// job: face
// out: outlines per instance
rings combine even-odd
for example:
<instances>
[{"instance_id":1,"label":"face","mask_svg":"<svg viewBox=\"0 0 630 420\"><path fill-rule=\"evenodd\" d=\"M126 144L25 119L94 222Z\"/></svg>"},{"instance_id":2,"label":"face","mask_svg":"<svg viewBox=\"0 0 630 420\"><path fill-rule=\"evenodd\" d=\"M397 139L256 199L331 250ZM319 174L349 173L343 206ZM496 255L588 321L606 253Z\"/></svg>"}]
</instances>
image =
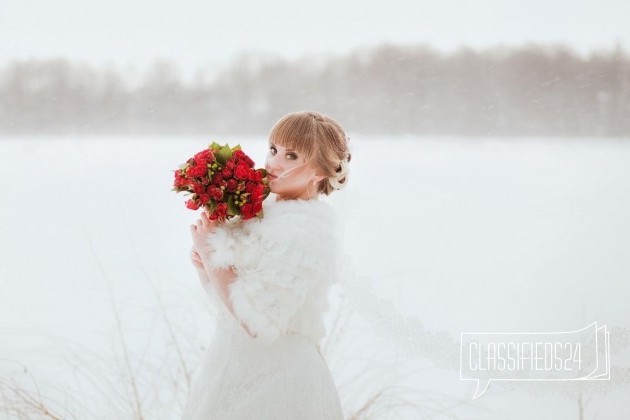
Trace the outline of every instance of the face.
<instances>
[{"instance_id":1,"label":"face","mask_svg":"<svg viewBox=\"0 0 630 420\"><path fill-rule=\"evenodd\" d=\"M265 166L268 174L269 186L272 192L278 195L277 200L296 199L317 199L317 182L323 179L313 167L301 154L294 150L270 142Z\"/></svg>"}]
</instances>

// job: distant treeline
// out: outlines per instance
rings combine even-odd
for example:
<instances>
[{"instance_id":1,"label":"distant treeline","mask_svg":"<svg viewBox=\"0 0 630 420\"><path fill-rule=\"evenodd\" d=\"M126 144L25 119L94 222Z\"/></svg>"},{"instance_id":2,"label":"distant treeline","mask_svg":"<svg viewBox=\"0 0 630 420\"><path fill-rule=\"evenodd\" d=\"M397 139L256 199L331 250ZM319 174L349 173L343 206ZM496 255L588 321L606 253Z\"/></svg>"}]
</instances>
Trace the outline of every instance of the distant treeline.
<instances>
[{"instance_id":1,"label":"distant treeline","mask_svg":"<svg viewBox=\"0 0 630 420\"><path fill-rule=\"evenodd\" d=\"M306 56L292 61L265 55L242 55L211 80L200 71L193 82L180 79L176 63L158 61L138 83L130 83L128 75L119 70L99 69L62 59L15 61L0 68L0 134L110 135L168 135L267 134L274 122L287 112L309 109L332 115L350 131L363 134L474 135L607 136L630 137L630 58L621 48L580 56L563 47L532 46L519 48L482 50L462 49L455 53L443 54L425 46L399 46L387 44L324 59Z\"/></svg>"}]
</instances>

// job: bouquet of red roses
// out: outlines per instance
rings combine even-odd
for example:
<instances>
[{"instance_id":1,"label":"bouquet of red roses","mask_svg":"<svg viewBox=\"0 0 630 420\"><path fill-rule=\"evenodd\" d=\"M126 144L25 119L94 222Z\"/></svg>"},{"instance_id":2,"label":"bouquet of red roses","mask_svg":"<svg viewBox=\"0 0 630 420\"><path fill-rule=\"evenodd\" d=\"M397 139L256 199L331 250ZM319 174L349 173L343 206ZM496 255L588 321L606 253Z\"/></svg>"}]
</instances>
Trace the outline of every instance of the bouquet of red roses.
<instances>
[{"instance_id":1,"label":"bouquet of red roses","mask_svg":"<svg viewBox=\"0 0 630 420\"><path fill-rule=\"evenodd\" d=\"M241 149L240 145L231 148L226 144L222 146L214 141L208 148L199 152L189 159L175 171L174 187L171 191L191 193L193 197L186 201L187 208L196 210L203 206L209 211L209 219L223 222L238 215L244 220L262 216L262 201L271 193L268 184L266 169L254 169L254 162Z\"/></svg>"}]
</instances>

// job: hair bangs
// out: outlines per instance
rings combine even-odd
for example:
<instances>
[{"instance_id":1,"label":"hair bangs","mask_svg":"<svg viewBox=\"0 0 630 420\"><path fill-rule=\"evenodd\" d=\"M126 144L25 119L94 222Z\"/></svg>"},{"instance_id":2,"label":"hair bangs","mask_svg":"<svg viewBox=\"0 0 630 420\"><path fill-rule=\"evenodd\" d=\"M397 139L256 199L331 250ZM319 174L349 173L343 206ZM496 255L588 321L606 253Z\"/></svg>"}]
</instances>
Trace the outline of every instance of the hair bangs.
<instances>
[{"instance_id":1,"label":"hair bangs","mask_svg":"<svg viewBox=\"0 0 630 420\"><path fill-rule=\"evenodd\" d=\"M306 161L309 161L315 153L317 129L313 119L307 114L294 113L287 115L277 122L272 129L269 136L269 142L289 149L293 149L304 157Z\"/></svg>"}]
</instances>

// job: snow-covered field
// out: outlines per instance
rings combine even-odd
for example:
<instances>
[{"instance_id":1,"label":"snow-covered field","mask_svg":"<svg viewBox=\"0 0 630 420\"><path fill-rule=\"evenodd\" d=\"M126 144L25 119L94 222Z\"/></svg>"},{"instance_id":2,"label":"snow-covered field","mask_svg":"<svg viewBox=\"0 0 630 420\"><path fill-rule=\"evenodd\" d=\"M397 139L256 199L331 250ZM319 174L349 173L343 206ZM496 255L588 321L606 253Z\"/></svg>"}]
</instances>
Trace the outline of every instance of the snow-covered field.
<instances>
[{"instance_id":1,"label":"snow-covered field","mask_svg":"<svg viewBox=\"0 0 630 420\"><path fill-rule=\"evenodd\" d=\"M0 138L0 286L0 380L0 416L35 418L40 401L60 418L112 418L178 419L202 350L212 337L214 316L189 261L189 226L198 216L184 206L184 196L171 191L174 168L212 141L238 143L258 162L265 162L266 138L200 139L98 138ZM611 362L616 368L606 393L600 381L587 384L582 399L583 419L630 419L630 346L623 346L615 327L630 328L630 140L580 139L363 138L353 135L350 186L328 198L343 218L346 247L357 272L372 280L374 291L394 303L399 315L417 317L426 329L447 331L457 342L461 332L542 332L578 330L593 322L607 325L611 333ZM460 380L458 369L436 369L425 353L410 354L377 334L374 338L360 317L356 317L326 351L348 413L357 409L372 392L391 386L366 418L392 419L396 396L412 398L417 410L430 418L495 419L578 419L580 402L570 393L572 384L546 384L542 393L534 392L537 385L507 388L493 382L485 395L473 401L474 382ZM339 288L335 289L329 326L342 301ZM404 418L420 418L408 411Z\"/></svg>"}]
</instances>

